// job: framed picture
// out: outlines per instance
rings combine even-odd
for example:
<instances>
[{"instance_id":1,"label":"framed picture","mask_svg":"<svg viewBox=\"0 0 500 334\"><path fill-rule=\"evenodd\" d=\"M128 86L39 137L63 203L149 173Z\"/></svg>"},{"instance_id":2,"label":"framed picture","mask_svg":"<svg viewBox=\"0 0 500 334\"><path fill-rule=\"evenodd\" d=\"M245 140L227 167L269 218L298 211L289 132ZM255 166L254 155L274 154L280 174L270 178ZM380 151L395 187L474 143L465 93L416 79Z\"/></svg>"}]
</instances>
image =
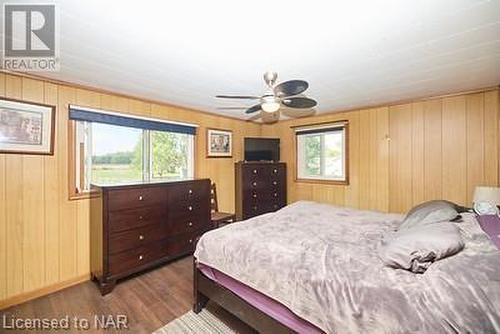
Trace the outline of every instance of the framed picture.
<instances>
[{"instance_id":1,"label":"framed picture","mask_svg":"<svg viewBox=\"0 0 500 334\"><path fill-rule=\"evenodd\" d=\"M53 155L54 139L55 107L36 103L29 103L15 100L0 98L0 153L34 154L49 155Z\"/></svg>"},{"instance_id":2,"label":"framed picture","mask_svg":"<svg viewBox=\"0 0 500 334\"><path fill-rule=\"evenodd\" d=\"M232 157L232 131L228 130L212 129L207 129L207 157Z\"/></svg>"}]
</instances>

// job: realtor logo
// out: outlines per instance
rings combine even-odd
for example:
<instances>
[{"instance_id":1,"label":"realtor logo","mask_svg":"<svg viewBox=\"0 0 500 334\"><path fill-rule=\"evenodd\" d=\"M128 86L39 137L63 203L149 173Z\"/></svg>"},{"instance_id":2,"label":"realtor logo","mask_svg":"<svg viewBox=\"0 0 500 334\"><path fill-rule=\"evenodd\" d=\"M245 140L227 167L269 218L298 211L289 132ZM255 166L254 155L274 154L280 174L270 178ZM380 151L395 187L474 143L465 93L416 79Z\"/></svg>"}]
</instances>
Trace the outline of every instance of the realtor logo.
<instances>
[{"instance_id":1,"label":"realtor logo","mask_svg":"<svg viewBox=\"0 0 500 334\"><path fill-rule=\"evenodd\" d=\"M58 54L57 25L57 18L56 5L52 4L4 4L3 10L4 22L3 57L2 64L4 69L19 71L55 71L59 70Z\"/></svg>"}]
</instances>

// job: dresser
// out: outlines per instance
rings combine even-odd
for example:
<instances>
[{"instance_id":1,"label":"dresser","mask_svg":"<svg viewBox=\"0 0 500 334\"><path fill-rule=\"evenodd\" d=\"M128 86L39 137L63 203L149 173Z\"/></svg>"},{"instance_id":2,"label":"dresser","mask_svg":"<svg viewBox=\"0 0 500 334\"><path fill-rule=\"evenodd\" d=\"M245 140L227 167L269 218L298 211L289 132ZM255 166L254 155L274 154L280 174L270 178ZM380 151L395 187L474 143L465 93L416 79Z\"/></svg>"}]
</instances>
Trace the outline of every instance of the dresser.
<instances>
[{"instance_id":1,"label":"dresser","mask_svg":"<svg viewBox=\"0 0 500 334\"><path fill-rule=\"evenodd\" d=\"M92 186L97 196L91 199L90 211L91 221L90 239L91 265L92 278L97 282L103 295L112 291L117 280L160 264L192 253L197 239L205 232L211 228L210 219L210 179L205 179L185 181L135 184L115 186Z\"/></svg>"},{"instance_id":2,"label":"dresser","mask_svg":"<svg viewBox=\"0 0 500 334\"><path fill-rule=\"evenodd\" d=\"M287 204L286 193L286 163L260 162L237 162L235 165L236 214L238 220L243 220L269 212L275 211L283 207Z\"/></svg>"}]
</instances>

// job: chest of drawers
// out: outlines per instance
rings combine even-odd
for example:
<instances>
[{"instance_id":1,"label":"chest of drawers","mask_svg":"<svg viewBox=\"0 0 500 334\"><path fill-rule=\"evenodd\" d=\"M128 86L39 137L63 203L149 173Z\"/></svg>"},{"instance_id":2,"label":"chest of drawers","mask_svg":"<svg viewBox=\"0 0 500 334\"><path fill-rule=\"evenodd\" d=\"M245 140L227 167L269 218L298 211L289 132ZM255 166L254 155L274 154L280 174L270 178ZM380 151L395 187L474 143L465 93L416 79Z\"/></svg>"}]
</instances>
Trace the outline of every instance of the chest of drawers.
<instances>
[{"instance_id":1,"label":"chest of drawers","mask_svg":"<svg viewBox=\"0 0 500 334\"><path fill-rule=\"evenodd\" d=\"M287 202L286 195L286 167L285 163L247 162L239 162L235 164L236 206L236 214L238 220L243 220L265 213L275 211L285 206Z\"/></svg>"},{"instance_id":2,"label":"chest of drawers","mask_svg":"<svg viewBox=\"0 0 500 334\"><path fill-rule=\"evenodd\" d=\"M103 295L111 291L119 279L185 255L192 253L196 241L203 233L211 228L210 219L210 179L117 186L92 186L99 195L91 200L91 229L90 233L91 249L91 271L93 279L97 282Z\"/></svg>"}]
</instances>

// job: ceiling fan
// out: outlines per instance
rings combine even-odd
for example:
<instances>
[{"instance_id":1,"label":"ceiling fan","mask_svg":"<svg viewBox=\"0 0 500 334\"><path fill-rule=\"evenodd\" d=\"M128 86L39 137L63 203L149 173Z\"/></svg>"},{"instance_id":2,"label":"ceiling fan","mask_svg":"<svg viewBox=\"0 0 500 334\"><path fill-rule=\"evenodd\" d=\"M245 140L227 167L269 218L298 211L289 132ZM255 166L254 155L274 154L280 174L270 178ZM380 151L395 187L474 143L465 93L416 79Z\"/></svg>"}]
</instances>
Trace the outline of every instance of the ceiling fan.
<instances>
[{"instance_id":1,"label":"ceiling fan","mask_svg":"<svg viewBox=\"0 0 500 334\"><path fill-rule=\"evenodd\" d=\"M300 80L291 80L276 84L277 73L269 71L264 74L264 79L269 89L261 96L239 95L216 95L216 98L231 99L239 99L258 100L259 103L250 107L221 107L218 109L246 109L245 114L252 114L260 111L262 113L257 118L262 117L264 121L272 119L276 122L279 118L278 111L284 107L295 109L310 109L316 106L317 102L310 98L303 96L304 91L309 87L308 81ZM304 116L304 113L293 116L293 112L288 112L286 116L297 117ZM272 118L265 114L274 114Z\"/></svg>"}]
</instances>

